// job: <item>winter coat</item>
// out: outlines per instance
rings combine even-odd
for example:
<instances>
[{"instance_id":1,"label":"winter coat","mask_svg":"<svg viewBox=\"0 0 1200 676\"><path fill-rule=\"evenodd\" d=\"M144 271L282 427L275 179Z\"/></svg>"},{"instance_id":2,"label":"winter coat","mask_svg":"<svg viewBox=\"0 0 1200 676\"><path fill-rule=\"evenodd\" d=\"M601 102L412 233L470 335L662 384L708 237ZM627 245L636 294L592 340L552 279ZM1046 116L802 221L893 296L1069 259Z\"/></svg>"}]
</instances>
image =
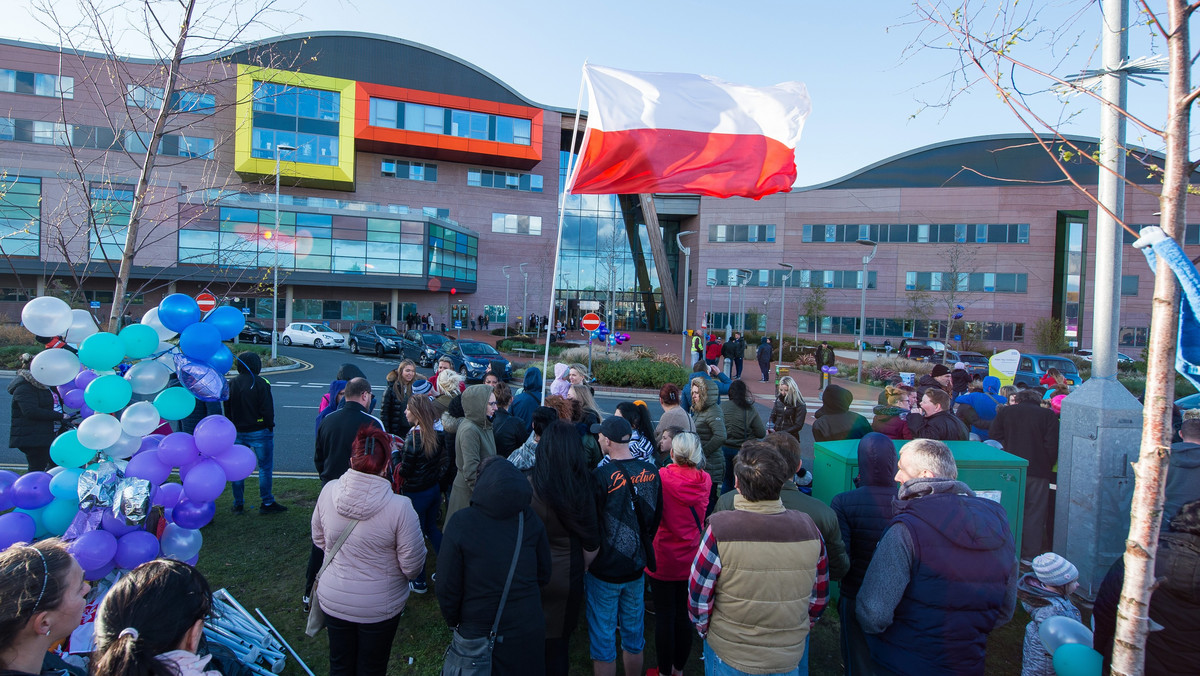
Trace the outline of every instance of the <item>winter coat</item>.
<instances>
[{"instance_id":1,"label":"winter coat","mask_svg":"<svg viewBox=\"0 0 1200 676\"><path fill-rule=\"evenodd\" d=\"M885 435L892 439L901 440L913 440L913 435L903 415L908 411L900 407L883 405L874 406L874 417L871 423L872 430Z\"/></svg>"},{"instance_id":2,"label":"winter coat","mask_svg":"<svg viewBox=\"0 0 1200 676\"><path fill-rule=\"evenodd\" d=\"M259 376L261 369L261 359L257 353L247 352L239 355L236 362L238 375L231 381L229 389L229 397L224 403L224 414L235 426L238 433L246 433L273 429L274 425L273 399L270 384L263 378Z\"/></svg>"},{"instance_id":3,"label":"winter coat","mask_svg":"<svg viewBox=\"0 0 1200 676\"><path fill-rule=\"evenodd\" d=\"M692 400L691 395L692 382L698 378L703 379L709 390L708 405L720 405L722 395L727 395L732 381L729 376L722 372L715 379L705 371L703 372L693 372L689 377L689 381L684 387L681 394L681 406L686 412L691 413ZM713 385L716 389L714 397Z\"/></svg>"},{"instance_id":4,"label":"winter coat","mask_svg":"<svg viewBox=\"0 0 1200 676\"><path fill-rule=\"evenodd\" d=\"M720 405L726 428L726 437L725 446L740 449L745 442L763 439L766 435L766 428L756 408L752 405L748 408L743 408L730 400L725 400Z\"/></svg>"},{"instance_id":5,"label":"winter coat","mask_svg":"<svg viewBox=\"0 0 1200 676\"><path fill-rule=\"evenodd\" d=\"M677 406L675 408L663 411L655 428L655 434L661 436L662 431L672 427L676 427L684 431L695 432L695 424L689 413L681 407Z\"/></svg>"},{"instance_id":6,"label":"winter coat","mask_svg":"<svg viewBox=\"0 0 1200 676\"><path fill-rule=\"evenodd\" d=\"M361 404L352 401L343 403L341 408L331 413L323 419L317 433L314 457L314 464L317 472L324 483L338 478L348 470L352 446L359 430L364 424L384 429L379 419L369 415Z\"/></svg>"},{"instance_id":7,"label":"winter coat","mask_svg":"<svg viewBox=\"0 0 1200 676\"><path fill-rule=\"evenodd\" d=\"M815 354L815 360L818 367L823 366L833 366L836 362L836 356L833 348L826 344L822 344L817 347Z\"/></svg>"},{"instance_id":8,"label":"winter coat","mask_svg":"<svg viewBox=\"0 0 1200 676\"><path fill-rule=\"evenodd\" d=\"M316 601L326 613L349 622L372 623L390 619L403 611L409 592L408 582L420 573L425 563L426 550L419 520L408 498L394 493L388 479L350 469L340 478L326 483L319 496L311 520L313 544L324 550L329 565L318 581ZM351 520L360 521L331 560L328 555Z\"/></svg>"},{"instance_id":9,"label":"winter coat","mask_svg":"<svg viewBox=\"0 0 1200 676\"><path fill-rule=\"evenodd\" d=\"M494 621L515 550L519 547L518 562L503 610L493 655L492 674L544 674L544 646L545 630L540 591L551 579L551 552L543 523L531 508L532 488L523 475L509 462L491 462L479 478L469 506L447 518L444 536L437 560L436 594L443 618L465 638L488 636ZM518 514L523 514L524 525L521 542L517 544ZM469 397L473 388L487 386L472 386L464 396ZM464 403L469 411L475 405Z\"/></svg>"},{"instance_id":10,"label":"winter coat","mask_svg":"<svg viewBox=\"0 0 1200 676\"><path fill-rule=\"evenodd\" d=\"M1058 460L1059 426L1058 416L1036 403L1019 403L1005 406L998 411L988 430L990 439L1001 443L1006 451L1028 460L1028 476L1049 479L1052 475L1052 469Z\"/></svg>"},{"instance_id":11,"label":"winter coat","mask_svg":"<svg viewBox=\"0 0 1200 676\"><path fill-rule=\"evenodd\" d=\"M805 424L807 413L806 406L802 398L798 398L798 404L794 406L787 405L783 398L777 396L770 414L769 420L778 432L784 432L798 439L799 435Z\"/></svg>"},{"instance_id":12,"label":"winter coat","mask_svg":"<svg viewBox=\"0 0 1200 676\"><path fill-rule=\"evenodd\" d=\"M493 389L485 385L473 385L462 396L462 405L466 416L459 422L455 443L455 463L457 471L448 503L446 514L446 524L454 513L469 506L476 481L479 463L487 457L496 455L496 447L491 424L486 415L487 401Z\"/></svg>"},{"instance_id":13,"label":"winter coat","mask_svg":"<svg viewBox=\"0 0 1200 676\"><path fill-rule=\"evenodd\" d=\"M1175 516L1184 504L1193 500L1200 499L1200 444L1181 441L1172 445L1169 466L1167 474L1163 515L1164 522Z\"/></svg>"},{"instance_id":14,"label":"winter coat","mask_svg":"<svg viewBox=\"0 0 1200 676\"><path fill-rule=\"evenodd\" d=\"M767 337L764 336L761 340L759 345L756 349L756 359L758 363L764 367L767 367L771 361L773 351Z\"/></svg>"},{"instance_id":15,"label":"winter coat","mask_svg":"<svg viewBox=\"0 0 1200 676\"><path fill-rule=\"evenodd\" d=\"M322 422L328 415L341 408L344 400L339 398L349 380L358 377L365 377L360 368L352 363L345 363L340 366L335 378L330 384L328 392L322 397L315 422L314 430L319 430ZM374 403L374 398L371 399L371 407L365 410L370 413Z\"/></svg>"},{"instance_id":16,"label":"winter coat","mask_svg":"<svg viewBox=\"0 0 1200 676\"><path fill-rule=\"evenodd\" d=\"M907 419L907 423L915 438L935 439L941 441L966 441L969 437L969 432L966 425L950 411L940 411L930 416L917 412L910 412Z\"/></svg>"},{"instance_id":17,"label":"winter coat","mask_svg":"<svg viewBox=\"0 0 1200 676\"><path fill-rule=\"evenodd\" d=\"M966 395L970 381L970 375L965 369L954 369L951 373L951 394L955 397Z\"/></svg>"},{"instance_id":18,"label":"winter coat","mask_svg":"<svg viewBox=\"0 0 1200 676\"><path fill-rule=\"evenodd\" d=\"M559 396L566 397L570 389L571 384L567 377L569 373L569 368L566 364L560 363L554 364L555 377L551 383L550 390L550 394Z\"/></svg>"},{"instance_id":19,"label":"winter coat","mask_svg":"<svg viewBox=\"0 0 1200 676\"><path fill-rule=\"evenodd\" d=\"M725 466L724 458L721 448L727 439L727 430L720 406L714 403L713 393L717 386L709 380L709 397L705 410L693 412L696 428L696 432L700 439L705 459L705 470L712 478L713 485L720 485L724 478Z\"/></svg>"},{"instance_id":20,"label":"winter coat","mask_svg":"<svg viewBox=\"0 0 1200 676\"><path fill-rule=\"evenodd\" d=\"M705 357L709 362L714 361L721 357L722 345L720 341L714 339L706 344Z\"/></svg>"},{"instance_id":21,"label":"winter coat","mask_svg":"<svg viewBox=\"0 0 1200 676\"><path fill-rule=\"evenodd\" d=\"M187 650L178 649L158 654L155 658L165 664L169 665L170 672L180 676L222 676L221 672L206 668L213 658L212 654L201 656Z\"/></svg>"},{"instance_id":22,"label":"winter coat","mask_svg":"<svg viewBox=\"0 0 1200 676\"><path fill-rule=\"evenodd\" d=\"M816 442L852 439L859 439L871 432L871 425L864 417L849 410L854 395L848 390L837 385L829 384L822 394L823 407L818 412L812 428L813 437Z\"/></svg>"},{"instance_id":23,"label":"winter coat","mask_svg":"<svg viewBox=\"0 0 1200 676\"><path fill-rule=\"evenodd\" d=\"M406 395L398 394L399 369L389 371L386 377L387 385L383 398L380 412L380 416L388 432L398 436L407 437L411 426L406 417L406 410L411 391Z\"/></svg>"},{"instance_id":24,"label":"winter coat","mask_svg":"<svg viewBox=\"0 0 1200 676\"><path fill-rule=\"evenodd\" d=\"M890 439L884 441L870 434L858 444L859 473L855 481L857 488L834 496L830 505L837 517L842 540L849 556L849 570L841 582L841 592L848 600L856 597L879 541L888 527L894 513L893 502L897 495L896 475L898 454Z\"/></svg>"},{"instance_id":25,"label":"winter coat","mask_svg":"<svg viewBox=\"0 0 1200 676\"><path fill-rule=\"evenodd\" d=\"M509 411L498 408L491 421L497 454L502 456L507 457L524 442L528 434L521 420L511 415Z\"/></svg>"},{"instance_id":26,"label":"winter coat","mask_svg":"<svg viewBox=\"0 0 1200 676\"><path fill-rule=\"evenodd\" d=\"M65 419L67 415L54 410L54 396L48 388L35 380L28 369L21 369L6 388L12 397L11 407L10 448L29 448L50 447L55 437L55 423Z\"/></svg>"},{"instance_id":27,"label":"winter coat","mask_svg":"<svg viewBox=\"0 0 1200 676\"><path fill-rule=\"evenodd\" d=\"M507 458L515 467L527 475L530 473L536 461L536 450L539 442L534 433L531 432L525 442L510 454Z\"/></svg>"},{"instance_id":28,"label":"winter coat","mask_svg":"<svg viewBox=\"0 0 1200 676\"><path fill-rule=\"evenodd\" d=\"M709 474L699 469L676 464L671 464L658 471L662 485L662 517L654 539L656 570L646 572L651 578L667 581L678 581L687 580L697 551L713 482Z\"/></svg>"},{"instance_id":29,"label":"winter coat","mask_svg":"<svg viewBox=\"0 0 1200 676\"><path fill-rule=\"evenodd\" d=\"M541 405L541 394L543 385L542 372L536 367L529 367L524 374L523 391L515 396L509 407L509 413L523 422L527 433L532 431L532 415L535 409Z\"/></svg>"},{"instance_id":30,"label":"winter coat","mask_svg":"<svg viewBox=\"0 0 1200 676\"><path fill-rule=\"evenodd\" d=\"M393 475L403 478L402 494L416 494L437 486L448 469L450 463L449 454L445 447L443 435L435 430L430 431L438 437L437 448L432 456L426 456L422 442L422 429L413 426L404 442L402 449L393 452L393 464L399 470Z\"/></svg>"},{"instance_id":31,"label":"winter coat","mask_svg":"<svg viewBox=\"0 0 1200 676\"><path fill-rule=\"evenodd\" d=\"M988 439L991 422L996 416L998 406L1006 403L1003 397L999 395L1000 379L994 376L989 376L983 379L984 392L975 392L956 397L955 402L959 407L959 415L966 422L970 417L971 432L978 435L984 441ZM973 418L962 414L964 407L970 407L975 414Z\"/></svg>"},{"instance_id":32,"label":"winter coat","mask_svg":"<svg viewBox=\"0 0 1200 676\"><path fill-rule=\"evenodd\" d=\"M1022 676L1053 676L1055 672L1051 655L1042 642L1039 632L1041 624L1049 618L1057 616L1067 617L1076 621L1081 621L1080 611L1068 598L1043 586L1034 573L1030 572L1023 575L1018 582L1018 598L1024 609L1033 619L1026 624L1022 653Z\"/></svg>"},{"instance_id":33,"label":"winter coat","mask_svg":"<svg viewBox=\"0 0 1200 676\"><path fill-rule=\"evenodd\" d=\"M583 511L582 522L572 527L560 518L558 512L545 503L534 489L532 501L532 508L542 521L547 533L552 560L550 580L542 589L541 595L547 639L559 638L571 635L577 625L584 598L584 551L594 552L599 548L601 537L595 495L582 496L593 509Z\"/></svg>"}]
</instances>

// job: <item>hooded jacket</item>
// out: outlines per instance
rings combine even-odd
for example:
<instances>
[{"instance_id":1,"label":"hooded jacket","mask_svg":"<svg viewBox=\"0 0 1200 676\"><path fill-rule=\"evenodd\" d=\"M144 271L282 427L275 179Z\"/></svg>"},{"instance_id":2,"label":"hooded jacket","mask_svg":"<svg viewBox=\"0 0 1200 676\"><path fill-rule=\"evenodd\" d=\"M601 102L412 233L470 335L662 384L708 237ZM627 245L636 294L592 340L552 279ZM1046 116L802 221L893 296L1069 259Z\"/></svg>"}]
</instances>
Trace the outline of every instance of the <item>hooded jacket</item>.
<instances>
[{"instance_id":1,"label":"hooded jacket","mask_svg":"<svg viewBox=\"0 0 1200 676\"><path fill-rule=\"evenodd\" d=\"M525 426L525 433L527 434L532 431L532 415L534 411L540 405L540 397L543 380L541 370L536 367L529 367L524 374L523 387L522 392L515 396L509 407L509 413L523 422Z\"/></svg>"},{"instance_id":2,"label":"hooded jacket","mask_svg":"<svg viewBox=\"0 0 1200 676\"><path fill-rule=\"evenodd\" d=\"M349 380L358 377L366 377L359 367L350 363L344 363L340 367L335 379L331 382L328 392L323 396L319 406L319 410L315 422L315 429L319 430L324 418L341 407L343 401L339 397ZM372 398L372 403L366 410L369 414L373 408L374 398Z\"/></svg>"},{"instance_id":3,"label":"hooded jacket","mask_svg":"<svg viewBox=\"0 0 1200 676\"><path fill-rule=\"evenodd\" d=\"M515 450L520 447L527 438L528 433L525 429L523 422L509 411L498 407L491 421L497 454L507 458Z\"/></svg>"},{"instance_id":4,"label":"hooded jacket","mask_svg":"<svg viewBox=\"0 0 1200 676\"><path fill-rule=\"evenodd\" d=\"M871 425L862 415L849 411L850 407L853 402L853 393L837 385L829 384L822 394L822 406L812 427L813 438L816 442L859 439L871 432Z\"/></svg>"},{"instance_id":5,"label":"hooded jacket","mask_svg":"<svg viewBox=\"0 0 1200 676\"><path fill-rule=\"evenodd\" d=\"M258 374L261 372L261 359L257 353L245 352L237 356L236 365L238 374L230 384L229 397L224 404L224 414L235 426L238 433L247 433L274 428L273 399L270 384Z\"/></svg>"},{"instance_id":6,"label":"hooded jacket","mask_svg":"<svg viewBox=\"0 0 1200 676\"><path fill-rule=\"evenodd\" d=\"M966 394L970 381L970 374L964 369L953 369L951 373L951 392L954 396L958 396Z\"/></svg>"},{"instance_id":7,"label":"hooded jacket","mask_svg":"<svg viewBox=\"0 0 1200 676\"><path fill-rule=\"evenodd\" d=\"M972 422L970 431L980 436L981 441L986 441L989 437L991 422L996 417L998 405L1007 403L1004 398L998 394L1001 383L998 377L988 376L983 379L984 392L974 392L958 396L955 401L961 408L963 405L970 406L975 412L974 422Z\"/></svg>"},{"instance_id":8,"label":"hooded jacket","mask_svg":"<svg viewBox=\"0 0 1200 676\"><path fill-rule=\"evenodd\" d=\"M27 448L50 447L55 436L54 424L67 418L64 414L54 410L54 396L48 388L34 379L28 369L20 369L6 389L12 397L11 407L10 448Z\"/></svg>"},{"instance_id":9,"label":"hooded jacket","mask_svg":"<svg viewBox=\"0 0 1200 676\"><path fill-rule=\"evenodd\" d=\"M717 384L711 379L703 379L696 377L690 382L698 387L702 384L706 387L707 397L704 410L700 411L693 410L696 433L700 438L705 459L705 471L712 477L713 485L719 486L724 479L725 463L721 447L726 443L727 431L722 410L716 402Z\"/></svg>"},{"instance_id":10,"label":"hooded jacket","mask_svg":"<svg viewBox=\"0 0 1200 676\"><path fill-rule=\"evenodd\" d=\"M1068 598L1044 586L1032 571L1021 576L1018 582L1018 596L1023 608L1032 618L1026 627L1023 643L1022 658L1022 676L1049 676L1054 674L1052 656L1047 650L1040 637L1040 628L1042 623L1052 617L1061 616L1081 622L1080 611Z\"/></svg>"},{"instance_id":11,"label":"hooded jacket","mask_svg":"<svg viewBox=\"0 0 1200 676\"><path fill-rule=\"evenodd\" d=\"M326 613L350 622L367 623L379 622L396 616L403 610L409 594L408 581L420 573L425 563L426 551L419 520L408 498L393 493L388 479L350 469L339 479L330 482L322 489L311 519L313 543L328 554L351 520L360 521L319 578L316 601Z\"/></svg>"},{"instance_id":12,"label":"hooded jacket","mask_svg":"<svg viewBox=\"0 0 1200 676\"><path fill-rule=\"evenodd\" d=\"M1200 499L1200 444L1182 441L1172 445L1166 483L1163 516L1164 523L1177 514L1184 504L1193 500Z\"/></svg>"},{"instance_id":13,"label":"hooded jacket","mask_svg":"<svg viewBox=\"0 0 1200 676\"><path fill-rule=\"evenodd\" d=\"M692 563L698 549L713 479L705 472L697 468L671 464L659 470L659 477L662 483L662 517L653 542L656 564L656 570L645 572L652 578L667 581L682 581L688 579Z\"/></svg>"},{"instance_id":14,"label":"hooded jacket","mask_svg":"<svg viewBox=\"0 0 1200 676\"><path fill-rule=\"evenodd\" d=\"M742 407L732 400L727 399L720 404L726 428L726 437L725 446L740 449L745 442L763 439L766 435L766 428L756 407L752 403L748 409Z\"/></svg>"},{"instance_id":15,"label":"hooded jacket","mask_svg":"<svg viewBox=\"0 0 1200 676\"><path fill-rule=\"evenodd\" d=\"M388 372L386 379L387 384L381 406L380 417L389 433L403 437L407 436L411 427L406 416L406 409L411 392L407 395L397 395L397 383L400 377L400 368Z\"/></svg>"},{"instance_id":16,"label":"hooded jacket","mask_svg":"<svg viewBox=\"0 0 1200 676\"><path fill-rule=\"evenodd\" d=\"M894 511L892 502L897 495L896 475L898 455L892 439L883 439L879 433L873 433L861 439L857 451L859 473L855 482L858 488L833 496L831 506L837 517L842 539L849 555L850 569L841 582L841 592L849 599L855 599L877 546L892 518Z\"/></svg>"},{"instance_id":17,"label":"hooded jacket","mask_svg":"<svg viewBox=\"0 0 1200 676\"><path fill-rule=\"evenodd\" d=\"M966 425L952 411L940 411L929 416L916 412L910 412L906 421L914 437L944 441L966 441L969 437L969 431Z\"/></svg>"},{"instance_id":18,"label":"hooded jacket","mask_svg":"<svg viewBox=\"0 0 1200 676\"><path fill-rule=\"evenodd\" d=\"M913 436L905 418L908 410L901 407L886 405L878 405L873 408L874 417L871 423L872 430L885 435L892 439L899 440L911 440Z\"/></svg>"},{"instance_id":19,"label":"hooded jacket","mask_svg":"<svg viewBox=\"0 0 1200 676\"><path fill-rule=\"evenodd\" d=\"M763 336L760 341L759 345L756 349L756 359L760 365L768 366L772 356L772 349L768 337Z\"/></svg>"},{"instance_id":20,"label":"hooded jacket","mask_svg":"<svg viewBox=\"0 0 1200 676\"><path fill-rule=\"evenodd\" d=\"M570 368L565 364L557 362L554 366L555 377L552 382L550 388L552 396L554 395L566 397L570 389L570 383L567 377Z\"/></svg>"},{"instance_id":21,"label":"hooded jacket","mask_svg":"<svg viewBox=\"0 0 1200 676\"><path fill-rule=\"evenodd\" d=\"M493 393L492 388L485 385L475 385L467 388L461 397L465 417L459 422L455 435L455 462L457 470L447 507L446 523L455 512L470 506L480 464L485 458L496 455L496 447L491 424L486 415L488 399Z\"/></svg>"}]
</instances>

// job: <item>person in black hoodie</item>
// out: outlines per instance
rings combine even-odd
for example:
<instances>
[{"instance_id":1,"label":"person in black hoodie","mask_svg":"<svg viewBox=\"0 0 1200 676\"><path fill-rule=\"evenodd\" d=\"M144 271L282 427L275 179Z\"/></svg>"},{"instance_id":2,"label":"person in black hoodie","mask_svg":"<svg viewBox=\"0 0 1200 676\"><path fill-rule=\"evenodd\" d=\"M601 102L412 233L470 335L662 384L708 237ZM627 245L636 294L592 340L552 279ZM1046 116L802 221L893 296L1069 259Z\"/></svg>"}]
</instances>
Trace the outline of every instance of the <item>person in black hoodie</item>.
<instances>
[{"instance_id":1,"label":"person in black hoodie","mask_svg":"<svg viewBox=\"0 0 1200 676\"><path fill-rule=\"evenodd\" d=\"M861 438L857 450L859 472L855 480L856 489L835 495L830 504L837 516L842 538L850 557L850 569L842 579L838 610L841 621L841 650L847 674L871 674L874 669L865 635L858 624L855 609L855 600L877 545L893 516L893 501L897 496L897 453L893 441L885 435L873 432Z\"/></svg>"},{"instance_id":2,"label":"person in black hoodie","mask_svg":"<svg viewBox=\"0 0 1200 676\"><path fill-rule=\"evenodd\" d=\"M966 425L952 412L952 401L949 395L940 389L930 388L921 397L919 405L911 410L907 419L907 423L915 438L919 439L923 438L944 441L968 441L969 431Z\"/></svg>"},{"instance_id":3,"label":"person in black hoodie","mask_svg":"<svg viewBox=\"0 0 1200 676\"><path fill-rule=\"evenodd\" d=\"M493 387L495 393L497 408L492 420L492 426L497 455L507 458L513 451L520 447L528 437L528 433L522 420L512 415L508 409L513 399L511 390L506 383L500 382Z\"/></svg>"},{"instance_id":4,"label":"person in black hoodie","mask_svg":"<svg viewBox=\"0 0 1200 676\"><path fill-rule=\"evenodd\" d=\"M514 397L509 411L510 415L521 420L525 426L526 437L532 429L532 413L538 406L542 405L541 396L544 385L541 370L531 366L525 371L522 392Z\"/></svg>"},{"instance_id":5,"label":"person in black hoodie","mask_svg":"<svg viewBox=\"0 0 1200 676\"><path fill-rule=\"evenodd\" d=\"M274 422L273 399L270 384L259 375L261 371L261 358L255 352L244 352L238 355L236 365L238 374L230 384L229 398L224 405L225 416L234 423L237 433L235 442L251 449L257 457L260 497L260 513L267 514L286 511L286 507L276 502L272 492L273 448L273 432ZM234 503L232 508L234 513L244 513L244 481L235 481L232 486Z\"/></svg>"},{"instance_id":6,"label":"person in black hoodie","mask_svg":"<svg viewBox=\"0 0 1200 676\"><path fill-rule=\"evenodd\" d=\"M55 423L66 420L69 416L54 410L54 395L48 387L34 379L29 369L33 358L29 353L21 354L21 367L6 389L12 397L11 406L10 447L19 449L27 458L28 471L43 471L52 466L49 449L55 437Z\"/></svg>"},{"instance_id":7,"label":"person in black hoodie","mask_svg":"<svg viewBox=\"0 0 1200 676\"><path fill-rule=\"evenodd\" d=\"M860 439L872 431L870 423L862 415L849 411L850 407L853 402L853 393L835 384L828 384L822 394L822 407L814 413L815 420L812 426L812 434L816 442L852 439Z\"/></svg>"},{"instance_id":8,"label":"person in black hoodie","mask_svg":"<svg viewBox=\"0 0 1200 676\"><path fill-rule=\"evenodd\" d=\"M437 562L436 592L441 612L447 623L467 639L488 636L495 621L515 549L519 549L516 567L502 612L493 653L491 673L497 676L508 674L535 675L545 674L544 648L545 632L540 589L549 582L551 573L551 553L544 525L531 507L533 488L521 472L504 459L494 456L481 461L470 506L455 513L447 523ZM523 522L523 533L519 545L517 541L519 515Z\"/></svg>"}]
</instances>

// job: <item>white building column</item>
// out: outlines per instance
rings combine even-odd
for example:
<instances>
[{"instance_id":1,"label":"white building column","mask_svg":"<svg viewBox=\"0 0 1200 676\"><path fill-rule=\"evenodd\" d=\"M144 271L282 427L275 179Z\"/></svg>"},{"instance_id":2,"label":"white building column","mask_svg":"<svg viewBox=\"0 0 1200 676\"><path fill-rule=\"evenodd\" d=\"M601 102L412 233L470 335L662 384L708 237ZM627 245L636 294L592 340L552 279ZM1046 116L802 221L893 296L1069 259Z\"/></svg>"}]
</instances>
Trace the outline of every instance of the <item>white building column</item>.
<instances>
[{"instance_id":1,"label":"white building column","mask_svg":"<svg viewBox=\"0 0 1200 676\"><path fill-rule=\"evenodd\" d=\"M284 328L293 322L294 286L288 283L285 288Z\"/></svg>"},{"instance_id":2,"label":"white building column","mask_svg":"<svg viewBox=\"0 0 1200 676\"><path fill-rule=\"evenodd\" d=\"M391 292L389 315L390 324L394 327L398 327L401 319L399 316L399 289L392 289Z\"/></svg>"}]
</instances>

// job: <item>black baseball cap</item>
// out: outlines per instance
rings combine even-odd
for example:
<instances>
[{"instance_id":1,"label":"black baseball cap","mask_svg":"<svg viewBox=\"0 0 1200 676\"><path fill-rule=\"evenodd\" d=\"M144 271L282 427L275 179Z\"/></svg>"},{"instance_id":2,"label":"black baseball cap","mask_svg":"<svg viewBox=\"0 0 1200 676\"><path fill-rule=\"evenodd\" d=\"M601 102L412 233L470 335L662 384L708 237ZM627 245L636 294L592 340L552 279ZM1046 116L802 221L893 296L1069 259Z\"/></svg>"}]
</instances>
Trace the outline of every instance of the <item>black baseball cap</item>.
<instances>
[{"instance_id":1,"label":"black baseball cap","mask_svg":"<svg viewBox=\"0 0 1200 676\"><path fill-rule=\"evenodd\" d=\"M618 416L612 416L597 424L593 424L589 430L594 434L602 434L611 441L618 443L628 443L631 439L632 433L632 429L628 422L623 418Z\"/></svg>"}]
</instances>

